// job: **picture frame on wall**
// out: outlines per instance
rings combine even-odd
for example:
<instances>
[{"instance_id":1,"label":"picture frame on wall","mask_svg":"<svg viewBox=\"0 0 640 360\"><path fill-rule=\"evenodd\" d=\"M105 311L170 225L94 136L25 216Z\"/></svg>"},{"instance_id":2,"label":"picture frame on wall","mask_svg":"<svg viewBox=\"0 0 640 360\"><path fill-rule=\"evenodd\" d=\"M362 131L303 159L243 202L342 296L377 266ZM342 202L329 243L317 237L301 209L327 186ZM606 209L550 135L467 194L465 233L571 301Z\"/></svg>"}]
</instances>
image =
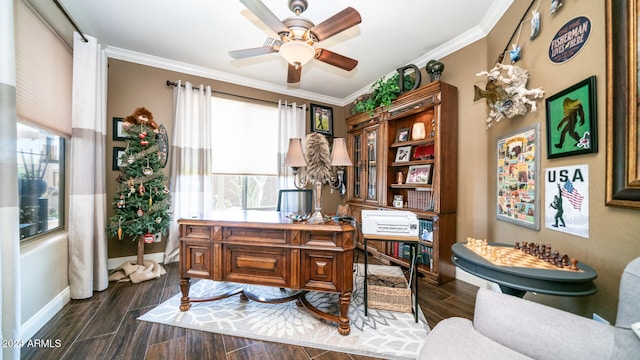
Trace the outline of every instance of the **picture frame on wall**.
<instances>
[{"instance_id":1,"label":"picture frame on wall","mask_svg":"<svg viewBox=\"0 0 640 360\"><path fill-rule=\"evenodd\" d=\"M596 77L592 76L546 99L547 158L553 158L597 152L597 138Z\"/></svg>"},{"instance_id":2,"label":"picture frame on wall","mask_svg":"<svg viewBox=\"0 0 640 360\"><path fill-rule=\"evenodd\" d=\"M124 118L114 117L112 118L113 122L113 140L116 141L126 141L128 138L123 128L124 120Z\"/></svg>"},{"instance_id":3,"label":"picture frame on wall","mask_svg":"<svg viewBox=\"0 0 640 360\"><path fill-rule=\"evenodd\" d=\"M112 170L119 170L121 166L122 167L126 166L126 162L121 161L122 156L125 152L125 148L123 147L115 147L113 148L112 161Z\"/></svg>"},{"instance_id":4,"label":"picture frame on wall","mask_svg":"<svg viewBox=\"0 0 640 360\"><path fill-rule=\"evenodd\" d=\"M330 107L323 106L315 104L310 104L310 109L311 131L325 135L333 136L333 109Z\"/></svg>"},{"instance_id":5,"label":"picture frame on wall","mask_svg":"<svg viewBox=\"0 0 640 360\"><path fill-rule=\"evenodd\" d=\"M398 147L396 150L396 155L395 162L407 162L410 160L411 152L411 146L404 146L402 147Z\"/></svg>"},{"instance_id":6,"label":"picture frame on wall","mask_svg":"<svg viewBox=\"0 0 640 360\"><path fill-rule=\"evenodd\" d=\"M431 174L432 164L427 164L425 165L416 165L410 166L407 175L407 179L406 184L430 184L431 180Z\"/></svg>"},{"instance_id":7,"label":"picture frame on wall","mask_svg":"<svg viewBox=\"0 0 640 360\"><path fill-rule=\"evenodd\" d=\"M539 125L536 124L498 138L496 143L497 151L497 166L496 215L498 219L536 230L540 230L540 215L538 189L539 159Z\"/></svg>"}]
</instances>

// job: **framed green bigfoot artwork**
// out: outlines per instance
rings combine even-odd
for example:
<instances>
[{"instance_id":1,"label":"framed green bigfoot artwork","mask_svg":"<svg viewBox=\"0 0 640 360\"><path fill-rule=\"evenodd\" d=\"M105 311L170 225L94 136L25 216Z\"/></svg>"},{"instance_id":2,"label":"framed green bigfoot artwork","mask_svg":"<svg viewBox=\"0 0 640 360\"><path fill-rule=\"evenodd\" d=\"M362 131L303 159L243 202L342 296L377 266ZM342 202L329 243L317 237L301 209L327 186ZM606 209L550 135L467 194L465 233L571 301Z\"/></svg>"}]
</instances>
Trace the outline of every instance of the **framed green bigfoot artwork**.
<instances>
[{"instance_id":1,"label":"framed green bigfoot artwork","mask_svg":"<svg viewBox=\"0 0 640 360\"><path fill-rule=\"evenodd\" d=\"M596 99L596 79L594 75L546 99L547 158L551 158L597 152L597 122Z\"/></svg>"}]
</instances>

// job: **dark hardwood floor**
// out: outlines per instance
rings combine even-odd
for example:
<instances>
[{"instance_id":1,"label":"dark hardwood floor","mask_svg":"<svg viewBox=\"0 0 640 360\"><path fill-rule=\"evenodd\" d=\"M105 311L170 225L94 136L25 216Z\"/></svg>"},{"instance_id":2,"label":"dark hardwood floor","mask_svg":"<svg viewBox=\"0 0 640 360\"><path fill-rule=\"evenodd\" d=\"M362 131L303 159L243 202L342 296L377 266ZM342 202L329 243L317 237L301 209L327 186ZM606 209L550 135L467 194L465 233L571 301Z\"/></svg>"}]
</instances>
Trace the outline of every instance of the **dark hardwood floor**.
<instances>
[{"instance_id":1,"label":"dark hardwood floor","mask_svg":"<svg viewBox=\"0 0 640 360\"><path fill-rule=\"evenodd\" d=\"M364 360L373 358L311 348L260 341L181 328L135 320L140 316L179 292L179 273L178 262L164 266L168 273L161 278L137 284L125 283L111 283L107 290L95 293L92 298L84 300L73 300L58 313L32 338L32 345L37 340L43 347L23 347L21 359L105 359L121 359L126 360L149 359L193 360L202 359L248 360L259 359L273 360L292 359L337 360ZM477 288L464 282L455 280L440 286L433 286L421 280L419 294L419 303L431 328L443 319L455 316L472 319ZM363 261L360 252L355 261Z\"/></svg>"}]
</instances>

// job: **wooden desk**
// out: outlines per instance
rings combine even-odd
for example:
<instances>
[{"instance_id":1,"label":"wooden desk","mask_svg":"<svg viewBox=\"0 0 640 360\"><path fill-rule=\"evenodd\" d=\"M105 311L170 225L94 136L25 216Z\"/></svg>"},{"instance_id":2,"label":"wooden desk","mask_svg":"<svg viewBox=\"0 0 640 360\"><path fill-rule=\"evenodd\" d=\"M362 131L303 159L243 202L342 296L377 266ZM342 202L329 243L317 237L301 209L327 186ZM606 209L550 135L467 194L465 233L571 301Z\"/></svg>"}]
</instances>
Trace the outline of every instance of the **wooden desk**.
<instances>
[{"instance_id":1,"label":"wooden desk","mask_svg":"<svg viewBox=\"0 0 640 360\"><path fill-rule=\"evenodd\" d=\"M503 292L512 295L523 297L527 291L550 295L565 296L585 296L594 294L597 290L593 281L597 276L596 271L586 264L579 262L578 267L581 271L571 271L540 269L511 266L501 266L495 265L466 247L464 243L457 243L452 246L452 260L455 265L468 272L483 279L495 282L499 285ZM491 246L512 248L513 245L490 243Z\"/></svg>"},{"instance_id":2,"label":"wooden desk","mask_svg":"<svg viewBox=\"0 0 640 360\"><path fill-rule=\"evenodd\" d=\"M181 252L180 259L181 290L182 294L180 310L187 311L193 302L212 301L238 294L245 298L263 302L280 302L298 300L316 315L327 320L337 322L339 334L347 335L350 331L348 311L353 285L353 258L355 229L350 223L330 221L324 224L294 223L282 213L262 211L222 211L209 214L199 219L179 219ZM189 298L190 278L198 278L237 283L279 287L300 291L296 294L279 299L263 299L242 289L224 294L217 294L207 298ZM305 298L306 291L330 292L339 294L339 316L322 312L311 305Z\"/></svg>"}]
</instances>

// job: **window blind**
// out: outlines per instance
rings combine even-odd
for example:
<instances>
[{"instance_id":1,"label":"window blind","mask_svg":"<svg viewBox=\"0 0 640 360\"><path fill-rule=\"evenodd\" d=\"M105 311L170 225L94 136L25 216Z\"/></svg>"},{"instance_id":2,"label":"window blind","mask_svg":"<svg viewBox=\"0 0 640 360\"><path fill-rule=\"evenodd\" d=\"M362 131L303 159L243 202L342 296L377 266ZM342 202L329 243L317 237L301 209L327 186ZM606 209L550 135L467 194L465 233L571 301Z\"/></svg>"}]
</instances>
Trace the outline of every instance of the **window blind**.
<instances>
[{"instance_id":1,"label":"window blind","mask_svg":"<svg viewBox=\"0 0 640 360\"><path fill-rule=\"evenodd\" d=\"M262 175L277 175L278 171L277 161L278 155L278 107L239 101L217 97L212 97L212 110L213 162L212 167L215 174Z\"/></svg>"},{"instance_id":2,"label":"window blind","mask_svg":"<svg viewBox=\"0 0 640 360\"><path fill-rule=\"evenodd\" d=\"M16 1L16 98L17 114L19 118L60 132L67 135L71 134L72 69L73 64L72 51L58 36L35 11L22 1Z\"/></svg>"}]
</instances>

